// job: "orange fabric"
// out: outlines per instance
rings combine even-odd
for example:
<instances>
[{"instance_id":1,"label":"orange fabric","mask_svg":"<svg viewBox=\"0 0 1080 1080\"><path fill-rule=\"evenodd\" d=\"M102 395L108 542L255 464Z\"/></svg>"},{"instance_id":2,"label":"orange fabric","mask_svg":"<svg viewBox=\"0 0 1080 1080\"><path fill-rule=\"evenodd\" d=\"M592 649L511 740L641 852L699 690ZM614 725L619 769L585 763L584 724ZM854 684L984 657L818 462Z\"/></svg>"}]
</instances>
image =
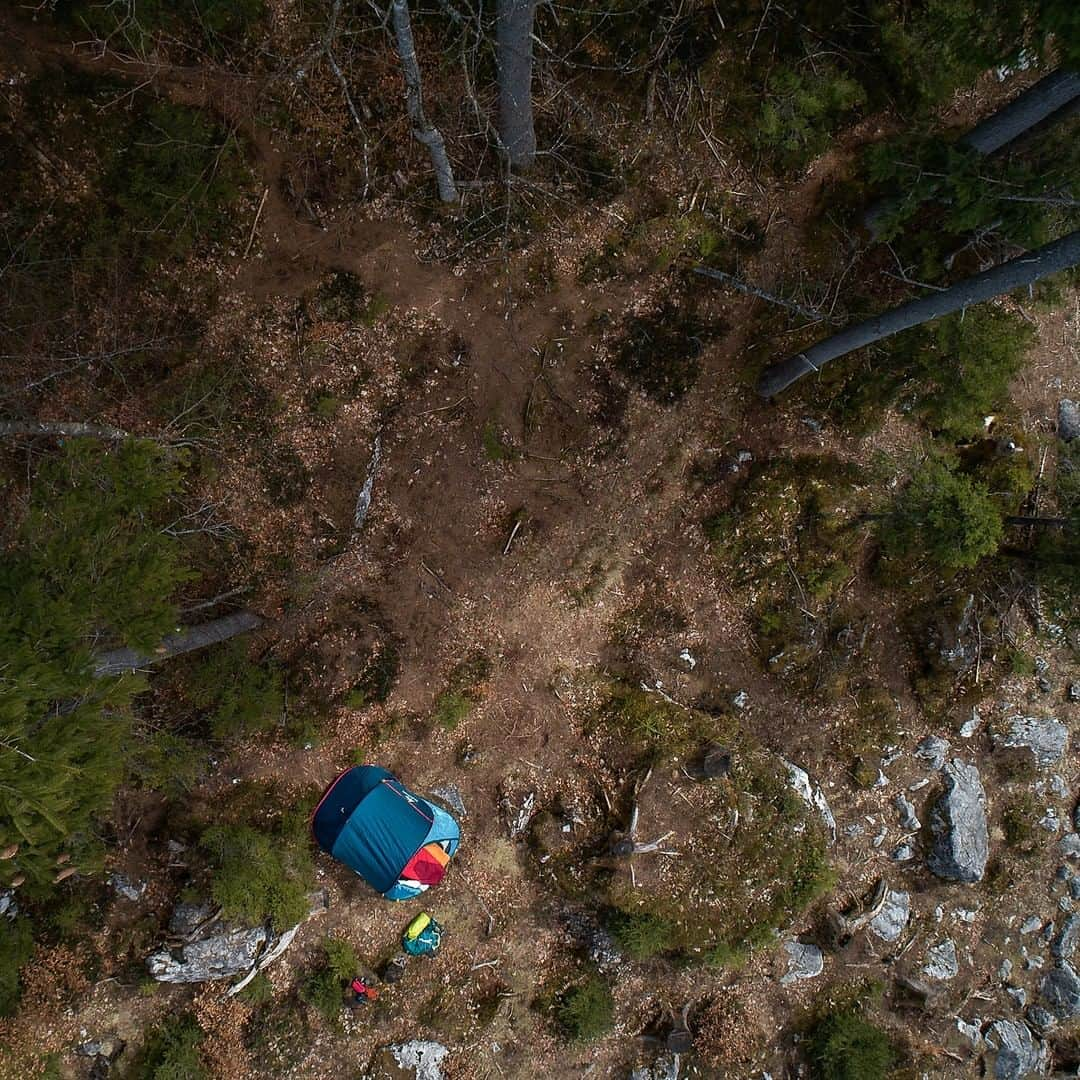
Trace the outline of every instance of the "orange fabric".
<instances>
[{"instance_id":1,"label":"orange fabric","mask_svg":"<svg viewBox=\"0 0 1080 1080\"><path fill-rule=\"evenodd\" d=\"M449 857L443 848L438 843L431 843L420 849L401 872L402 879L415 881L425 885L439 884L445 875Z\"/></svg>"}]
</instances>

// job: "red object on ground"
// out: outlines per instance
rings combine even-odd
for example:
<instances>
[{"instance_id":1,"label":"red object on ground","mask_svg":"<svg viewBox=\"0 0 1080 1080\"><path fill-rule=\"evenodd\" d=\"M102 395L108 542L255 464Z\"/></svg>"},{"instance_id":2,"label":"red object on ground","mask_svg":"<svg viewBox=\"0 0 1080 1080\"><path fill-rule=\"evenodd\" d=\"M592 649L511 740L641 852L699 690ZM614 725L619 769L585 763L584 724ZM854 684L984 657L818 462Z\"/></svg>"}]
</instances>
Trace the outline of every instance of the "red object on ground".
<instances>
[{"instance_id":1,"label":"red object on ground","mask_svg":"<svg viewBox=\"0 0 1080 1080\"><path fill-rule=\"evenodd\" d=\"M445 875L449 858L439 844L428 844L419 850L404 868L401 873L401 878L416 881L426 885L437 885L442 881Z\"/></svg>"}]
</instances>

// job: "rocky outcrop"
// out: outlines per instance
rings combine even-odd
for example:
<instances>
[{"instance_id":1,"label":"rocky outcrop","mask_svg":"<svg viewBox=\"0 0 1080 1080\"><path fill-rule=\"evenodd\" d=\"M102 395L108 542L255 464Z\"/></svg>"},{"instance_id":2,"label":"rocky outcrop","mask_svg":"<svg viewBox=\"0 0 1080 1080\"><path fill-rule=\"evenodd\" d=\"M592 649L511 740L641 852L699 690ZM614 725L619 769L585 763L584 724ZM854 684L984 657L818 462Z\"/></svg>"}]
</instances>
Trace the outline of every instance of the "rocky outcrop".
<instances>
[{"instance_id":1,"label":"rocky outcrop","mask_svg":"<svg viewBox=\"0 0 1080 1080\"><path fill-rule=\"evenodd\" d=\"M985 873L989 847L985 793L976 767L954 759L942 769L946 789L931 813L931 826L936 840L927 864L932 872L945 880L972 883L980 881Z\"/></svg>"},{"instance_id":2,"label":"rocky outcrop","mask_svg":"<svg viewBox=\"0 0 1080 1080\"><path fill-rule=\"evenodd\" d=\"M1045 1073L1047 1050L1045 1043L1036 1037L1027 1024L1019 1020L1004 1019L993 1022L984 1034L984 1040L991 1053L988 1057L987 1065L995 1080L1023 1080L1033 1074Z\"/></svg>"},{"instance_id":3,"label":"rocky outcrop","mask_svg":"<svg viewBox=\"0 0 1080 1080\"><path fill-rule=\"evenodd\" d=\"M1060 1020L1070 1019L1080 1015L1080 978L1069 963L1063 961L1043 978L1040 988L1041 995L1050 1013Z\"/></svg>"},{"instance_id":4,"label":"rocky outcrop","mask_svg":"<svg viewBox=\"0 0 1080 1080\"><path fill-rule=\"evenodd\" d=\"M836 824L834 816L820 785L812 783L808 773L800 767L785 759L781 759L789 774L790 785L810 807L817 809L833 841L836 839Z\"/></svg>"},{"instance_id":5,"label":"rocky outcrop","mask_svg":"<svg viewBox=\"0 0 1080 1080\"><path fill-rule=\"evenodd\" d=\"M784 942L784 949L787 954L787 970L780 980L782 985L789 985L797 981L805 980L817 977L823 971L823 954L817 946L796 941Z\"/></svg>"},{"instance_id":6,"label":"rocky outcrop","mask_svg":"<svg viewBox=\"0 0 1080 1080\"><path fill-rule=\"evenodd\" d=\"M884 941L893 942L899 938L907 924L910 917L910 897L907 892L890 890L886 892L881 909L869 924L871 931Z\"/></svg>"},{"instance_id":7,"label":"rocky outcrop","mask_svg":"<svg viewBox=\"0 0 1080 1080\"><path fill-rule=\"evenodd\" d=\"M1039 767L1047 768L1060 761L1068 745L1068 729L1053 717L1017 716L1009 717L1004 730L994 736L994 745L1012 749L1025 749L1030 751Z\"/></svg>"}]
</instances>

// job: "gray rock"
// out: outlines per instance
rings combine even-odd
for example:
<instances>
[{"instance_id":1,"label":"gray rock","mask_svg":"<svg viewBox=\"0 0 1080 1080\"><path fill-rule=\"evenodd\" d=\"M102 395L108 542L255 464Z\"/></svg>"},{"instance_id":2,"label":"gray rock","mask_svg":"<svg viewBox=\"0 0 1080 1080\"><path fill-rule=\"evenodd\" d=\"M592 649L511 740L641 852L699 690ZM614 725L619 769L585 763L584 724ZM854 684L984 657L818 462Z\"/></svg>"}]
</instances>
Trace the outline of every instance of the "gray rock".
<instances>
[{"instance_id":1,"label":"gray rock","mask_svg":"<svg viewBox=\"0 0 1080 1080\"><path fill-rule=\"evenodd\" d=\"M1010 986L1006 988L1006 992L1019 1008L1023 1008L1027 1002L1027 993L1025 989L1021 987Z\"/></svg>"},{"instance_id":2,"label":"gray rock","mask_svg":"<svg viewBox=\"0 0 1080 1080\"><path fill-rule=\"evenodd\" d=\"M412 1073L416 1080L443 1080L442 1063L449 1053L448 1047L431 1040L411 1040L404 1043L392 1045L388 1049L399 1069Z\"/></svg>"},{"instance_id":3,"label":"gray rock","mask_svg":"<svg viewBox=\"0 0 1080 1080\"><path fill-rule=\"evenodd\" d=\"M931 735L924 738L915 748L915 756L935 770L940 769L943 765L949 749L948 741L938 736Z\"/></svg>"},{"instance_id":4,"label":"gray rock","mask_svg":"<svg viewBox=\"0 0 1080 1080\"><path fill-rule=\"evenodd\" d=\"M1026 749L1031 751L1037 765L1045 768L1053 765L1059 761L1067 748L1068 738L1068 729L1055 719L1048 717L1033 717L1016 715L1007 719L1005 732L994 737L994 745L1014 749Z\"/></svg>"},{"instance_id":5,"label":"gray rock","mask_svg":"<svg viewBox=\"0 0 1080 1080\"><path fill-rule=\"evenodd\" d=\"M745 690L740 690L733 696L732 701L733 705L737 708L742 709L746 708L749 704L749 695Z\"/></svg>"},{"instance_id":6,"label":"gray rock","mask_svg":"<svg viewBox=\"0 0 1080 1080\"><path fill-rule=\"evenodd\" d=\"M1069 702L1080 702L1080 682L1073 682L1068 685L1066 695Z\"/></svg>"},{"instance_id":7,"label":"gray rock","mask_svg":"<svg viewBox=\"0 0 1080 1080\"><path fill-rule=\"evenodd\" d=\"M788 770L790 785L807 804L817 809L834 842L837 830L835 819L830 807L820 786L811 782L809 775L805 770L781 757L782 762Z\"/></svg>"},{"instance_id":8,"label":"gray rock","mask_svg":"<svg viewBox=\"0 0 1080 1080\"><path fill-rule=\"evenodd\" d=\"M1053 687L1051 682L1046 676L1038 676L1036 683L1037 687L1041 693L1048 694L1052 692Z\"/></svg>"},{"instance_id":9,"label":"gray rock","mask_svg":"<svg viewBox=\"0 0 1080 1080\"><path fill-rule=\"evenodd\" d=\"M1077 832L1080 832L1080 804L1079 802L1075 808L1074 808L1072 816L1074 828Z\"/></svg>"},{"instance_id":10,"label":"gray rock","mask_svg":"<svg viewBox=\"0 0 1080 1080\"><path fill-rule=\"evenodd\" d=\"M1080 900L1080 877L1075 877L1070 880L1070 896L1075 900Z\"/></svg>"},{"instance_id":11,"label":"gray rock","mask_svg":"<svg viewBox=\"0 0 1080 1080\"><path fill-rule=\"evenodd\" d=\"M1040 992L1048 1010L1059 1019L1070 1019L1080 1015L1080 979L1068 962L1063 962L1044 975L1040 988Z\"/></svg>"},{"instance_id":12,"label":"gray rock","mask_svg":"<svg viewBox=\"0 0 1080 1080\"><path fill-rule=\"evenodd\" d=\"M678 1054L664 1054L650 1064L635 1067L629 1075L628 1080L679 1080L680 1072L680 1063Z\"/></svg>"},{"instance_id":13,"label":"gray rock","mask_svg":"<svg viewBox=\"0 0 1080 1080\"><path fill-rule=\"evenodd\" d=\"M1011 960L1005 957L1002 961L998 971L998 978L1002 980L1008 979L1011 975L1013 966Z\"/></svg>"},{"instance_id":14,"label":"gray rock","mask_svg":"<svg viewBox=\"0 0 1080 1080\"><path fill-rule=\"evenodd\" d=\"M937 981L949 981L959 973L959 967L955 943L951 940L947 939L928 949L926 963L922 969L924 975Z\"/></svg>"},{"instance_id":15,"label":"gray rock","mask_svg":"<svg viewBox=\"0 0 1080 1080\"><path fill-rule=\"evenodd\" d=\"M811 979L820 975L823 969L823 954L817 946L796 941L786 941L783 946L788 958L786 974L780 979L781 985L789 985L797 981Z\"/></svg>"},{"instance_id":16,"label":"gray rock","mask_svg":"<svg viewBox=\"0 0 1080 1080\"><path fill-rule=\"evenodd\" d=\"M921 823L916 814L914 804L902 794L898 794L894 800L894 804L899 812L901 828L911 831L917 831L921 829Z\"/></svg>"},{"instance_id":17,"label":"gray rock","mask_svg":"<svg viewBox=\"0 0 1080 1080\"><path fill-rule=\"evenodd\" d=\"M1057 880L1064 882L1070 882L1074 877L1074 871L1068 866L1064 864L1058 867L1055 875Z\"/></svg>"},{"instance_id":18,"label":"gray rock","mask_svg":"<svg viewBox=\"0 0 1080 1080\"><path fill-rule=\"evenodd\" d=\"M184 944L177 952L164 948L147 958L147 967L152 977L159 981L171 983L193 983L228 978L245 973L254 966L266 948L271 936L266 927L221 929L202 939Z\"/></svg>"},{"instance_id":19,"label":"gray rock","mask_svg":"<svg viewBox=\"0 0 1080 1080\"><path fill-rule=\"evenodd\" d=\"M5 917L12 920L19 914L19 908L15 898L15 894L13 890L7 889L0 892L0 917Z\"/></svg>"},{"instance_id":20,"label":"gray rock","mask_svg":"<svg viewBox=\"0 0 1080 1080\"><path fill-rule=\"evenodd\" d=\"M915 857L915 851L912 845L905 842L897 846L892 852L890 857L893 861L900 862L912 861Z\"/></svg>"},{"instance_id":21,"label":"gray rock","mask_svg":"<svg viewBox=\"0 0 1080 1080\"><path fill-rule=\"evenodd\" d=\"M1060 960L1070 960L1073 956L1080 941L1080 916L1074 914L1068 916L1064 921L1061 929L1051 942L1050 947L1051 955Z\"/></svg>"},{"instance_id":22,"label":"gray rock","mask_svg":"<svg viewBox=\"0 0 1080 1080\"><path fill-rule=\"evenodd\" d=\"M216 910L215 906L209 902L196 903L178 902L172 911L168 927L170 934L177 937L186 938L191 936L201 927L212 919Z\"/></svg>"},{"instance_id":23,"label":"gray rock","mask_svg":"<svg viewBox=\"0 0 1080 1080\"><path fill-rule=\"evenodd\" d=\"M1047 1048L1044 1042L1036 1037L1025 1022L1004 1019L992 1022L984 1037L985 1043L992 1053L987 1064L995 1080L1024 1080L1033 1073L1044 1074L1047 1057Z\"/></svg>"},{"instance_id":24,"label":"gray rock","mask_svg":"<svg viewBox=\"0 0 1080 1080\"><path fill-rule=\"evenodd\" d=\"M888 942L896 941L900 937L910 918L910 895L906 892L888 889L880 911L869 924L871 931L880 938Z\"/></svg>"},{"instance_id":25,"label":"gray rock","mask_svg":"<svg viewBox=\"0 0 1080 1080\"><path fill-rule=\"evenodd\" d=\"M1040 819L1038 824L1044 831L1055 834L1061 830L1061 822L1055 807L1049 807L1045 813Z\"/></svg>"},{"instance_id":26,"label":"gray rock","mask_svg":"<svg viewBox=\"0 0 1080 1080\"><path fill-rule=\"evenodd\" d=\"M452 811L462 817L467 816L467 812L459 787L454 784L447 784L443 786L432 788L431 795L448 806Z\"/></svg>"},{"instance_id":27,"label":"gray rock","mask_svg":"<svg viewBox=\"0 0 1080 1080\"><path fill-rule=\"evenodd\" d=\"M1019 929L1020 934L1027 935L1034 933L1042 927L1043 923L1041 917L1037 915L1031 915L1022 923Z\"/></svg>"},{"instance_id":28,"label":"gray rock","mask_svg":"<svg viewBox=\"0 0 1080 1080\"><path fill-rule=\"evenodd\" d=\"M970 1044L973 1048L977 1049L981 1047L983 1041L981 1032L982 1026L982 1021L977 1019L969 1022L957 1017L956 1025L959 1032Z\"/></svg>"},{"instance_id":29,"label":"gray rock","mask_svg":"<svg viewBox=\"0 0 1080 1080\"><path fill-rule=\"evenodd\" d=\"M982 722L982 718L976 707L972 707L970 718L961 725L958 732L961 737L967 739L972 737L978 730Z\"/></svg>"},{"instance_id":30,"label":"gray rock","mask_svg":"<svg viewBox=\"0 0 1080 1080\"><path fill-rule=\"evenodd\" d=\"M110 1063L120 1056L126 1045L125 1041L116 1036L107 1036L100 1039L88 1041L76 1046L74 1051L80 1055L93 1058L100 1057L104 1058Z\"/></svg>"},{"instance_id":31,"label":"gray rock","mask_svg":"<svg viewBox=\"0 0 1080 1080\"><path fill-rule=\"evenodd\" d=\"M121 897L133 902L139 901L145 893L147 888L147 883L143 881L134 882L123 873L114 873L109 877L109 882L114 891Z\"/></svg>"},{"instance_id":32,"label":"gray rock","mask_svg":"<svg viewBox=\"0 0 1080 1080\"><path fill-rule=\"evenodd\" d=\"M1058 845L1060 853L1066 857L1073 858L1080 857L1080 835L1076 831L1063 836Z\"/></svg>"},{"instance_id":33,"label":"gray rock","mask_svg":"<svg viewBox=\"0 0 1080 1080\"><path fill-rule=\"evenodd\" d=\"M590 961L602 972L613 971L624 963L624 956L612 937L591 915L585 912L570 912L565 916L564 923L570 936L584 949Z\"/></svg>"},{"instance_id":34,"label":"gray rock","mask_svg":"<svg viewBox=\"0 0 1080 1080\"><path fill-rule=\"evenodd\" d=\"M943 767L945 791L931 814L931 827L935 837L935 843L928 862L931 871L942 879L971 883L980 881L984 874L988 857L989 840L986 817L986 798L977 769L955 759Z\"/></svg>"},{"instance_id":35,"label":"gray rock","mask_svg":"<svg viewBox=\"0 0 1080 1080\"><path fill-rule=\"evenodd\" d=\"M1060 401L1058 407L1058 437L1067 442L1080 437L1080 406L1075 401L1065 398Z\"/></svg>"},{"instance_id":36,"label":"gray rock","mask_svg":"<svg viewBox=\"0 0 1080 1080\"><path fill-rule=\"evenodd\" d=\"M1026 1015L1029 1025L1042 1032L1048 1031L1056 1026L1056 1020L1054 1016L1045 1009L1037 1005L1032 1005L1027 1010Z\"/></svg>"}]
</instances>

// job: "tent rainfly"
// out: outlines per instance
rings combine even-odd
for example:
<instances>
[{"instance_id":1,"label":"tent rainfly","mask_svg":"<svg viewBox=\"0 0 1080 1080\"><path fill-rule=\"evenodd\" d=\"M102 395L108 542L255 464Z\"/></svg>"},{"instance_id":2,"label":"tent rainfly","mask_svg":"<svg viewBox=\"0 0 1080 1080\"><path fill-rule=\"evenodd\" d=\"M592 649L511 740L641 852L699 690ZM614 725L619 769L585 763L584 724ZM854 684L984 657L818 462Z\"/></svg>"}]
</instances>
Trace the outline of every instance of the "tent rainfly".
<instances>
[{"instance_id":1,"label":"tent rainfly","mask_svg":"<svg viewBox=\"0 0 1080 1080\"><path fill-rule=\"evenodd\" d=\"M372 764L350 768L337 777L327 789L312 815L311 828L316 842L327 853L347 865L387 899L406 900L416 896L443 879L450 859L458 850L460 827L449 813L412 793L388 771Z\"/></svg>"}]
</instances>

